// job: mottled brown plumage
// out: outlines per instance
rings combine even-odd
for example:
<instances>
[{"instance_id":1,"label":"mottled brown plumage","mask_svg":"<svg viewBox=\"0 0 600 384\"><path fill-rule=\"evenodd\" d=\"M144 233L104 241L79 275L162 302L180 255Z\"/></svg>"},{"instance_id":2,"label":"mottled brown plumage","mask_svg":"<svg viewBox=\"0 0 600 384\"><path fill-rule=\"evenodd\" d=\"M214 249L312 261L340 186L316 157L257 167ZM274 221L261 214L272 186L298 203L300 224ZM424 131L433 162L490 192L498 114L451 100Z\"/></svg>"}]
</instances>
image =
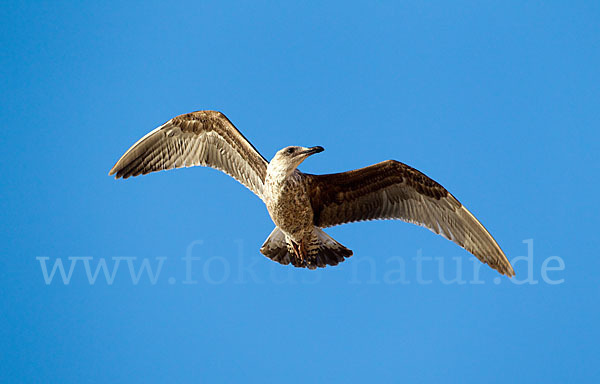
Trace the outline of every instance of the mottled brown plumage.
<instances>
[{"instance_id":1,"label":"mottled brown plumage","mask_svg":"<svg viewBox=\"0 0 600 384\"><path fill-rule=\"evenodd\" d=\"M117 178L135 176L161 170L198 165L213 167L230 175L250 189L264 201L276 227L260 249L262 253L279 263L311 268L336 265L352 255L352 251L331 238L321 228L358 221L382 219L398 219L423 226L453 241L502 274L513 276L514 272L503 252L490 234L464 206L442 186L419 171L405 164L391 160L348 172L325 175L303 174L296 167L309 156L322 151L322 147L285 147L268 163L223 114L213 111L199 111L175 117L142 138L127 151L109 172Z\"/></svg>"},{"instance_id":2,"label":"mottled brown plumage","mask_svg":"<svg viewBox=\"0 0 600 384\"><path fill-rule=\"evenodd\" d=\"M387 218L383 209L382 201L375 201L371 198L373 193L383 189L401 185L406 188L404 192L415 192L425 197L437 200L450 194L442 186L419 171L405 164L393 160L389 160L367 167L342 173L319 175L308 175L307 180L316 225L320 227L326 227L349 222ZM398 190L395 195L388 197L396 202L411 197L407 194L402 195L403 191ZM348 210L349 202L355 202L355 210Z\"/></svg>"}]
</instances>

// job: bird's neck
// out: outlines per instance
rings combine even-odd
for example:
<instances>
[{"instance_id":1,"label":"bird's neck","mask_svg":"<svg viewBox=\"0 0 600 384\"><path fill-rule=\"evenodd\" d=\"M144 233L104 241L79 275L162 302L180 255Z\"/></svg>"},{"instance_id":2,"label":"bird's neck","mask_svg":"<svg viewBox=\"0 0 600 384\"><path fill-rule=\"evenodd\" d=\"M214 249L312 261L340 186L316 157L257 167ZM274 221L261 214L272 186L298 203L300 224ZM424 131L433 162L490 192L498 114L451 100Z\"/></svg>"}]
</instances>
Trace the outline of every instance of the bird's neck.
<instances>
[{"instance_id":1,"label":"bird's neck","mask_svg":"<svg viewBox=\"0 0 600 384\"><path fill-rule=\"evenodd\" d=\"M302 186L302 173L296 169L292 170L290 173L267 169L267 172L264 187L264 199L268 209L273 204L277 205L282 201L288 201L290 198L290 191L296 191ZM292 193L292 195L296 196L297 192Z\"/></svg>"},{"instance_id":2,"label":"bird's neck","mask_svg":"<svg viewBox=\"0 0 600 384\"><path fill-rule=\"evenodd\" d=\"M291 178L295 178L295 175L300 172L296 168L292 168L288 165L275 162L272 162L268 164L266 176L266 181L271 183L278 184L284 183Z\"/></svg>"}]
</instances>

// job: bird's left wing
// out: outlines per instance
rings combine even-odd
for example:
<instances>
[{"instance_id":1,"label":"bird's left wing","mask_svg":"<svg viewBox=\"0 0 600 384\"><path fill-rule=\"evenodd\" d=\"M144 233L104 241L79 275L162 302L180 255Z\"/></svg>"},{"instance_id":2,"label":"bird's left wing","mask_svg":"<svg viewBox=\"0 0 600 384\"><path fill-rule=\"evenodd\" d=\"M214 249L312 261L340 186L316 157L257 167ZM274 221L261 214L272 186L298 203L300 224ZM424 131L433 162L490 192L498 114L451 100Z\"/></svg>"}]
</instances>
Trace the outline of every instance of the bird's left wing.
<instances>
[{"instance_id":1,"label":"bird's left wing","mask_svg":"<svg viewBox=\"0 0 600 384\"><path fill-rule=\"evenodd\" d=\"M319 227L326 227L357 221L383 219L398 219L423 226L463 247L483 262L507 276L513 276L514 272L504 253L490 234L476 218L455 198L444 187L417 170L397 161L389 160L368 167L343 173L324 175L307 175L308 189L314 214L314 224Z\"/></svg>"},{"instance_id":2,"label":"bird's left wing","mask_svg":"<svg viewBox=\"0 0 600 384\"><path fill-rule=\"evenodd\" d=\"M262 198L262 191L268 163L252 145L234 126L222 113L214 111L199 111L174 117L145 136L132 146L118 161L110 171L109 175L126 178L163 170L200 165L218 169L233 177Z\"/></svg>"}]
</instances>

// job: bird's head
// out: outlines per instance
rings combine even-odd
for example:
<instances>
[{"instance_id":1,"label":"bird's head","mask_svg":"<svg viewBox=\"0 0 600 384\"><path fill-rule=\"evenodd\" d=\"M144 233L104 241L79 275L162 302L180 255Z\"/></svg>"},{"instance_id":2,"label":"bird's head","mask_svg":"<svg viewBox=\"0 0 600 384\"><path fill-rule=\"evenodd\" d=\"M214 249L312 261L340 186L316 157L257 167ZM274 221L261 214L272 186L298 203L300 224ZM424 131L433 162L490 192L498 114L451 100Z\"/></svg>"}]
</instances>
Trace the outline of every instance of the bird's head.
<instances>
[{"instance_id":1,"label":"bird's head","mask_svg":"<svg viewBox=\"0 0 600 384\"><path fill-rule=\"evenodd\" d=\"M282 175L289 176L305 159L311 155L324 151L324 148L320 146L311 147L289 146L278 151L269 164L268 168L270 173L277 173Z\"/></svg>"}]
</instances>

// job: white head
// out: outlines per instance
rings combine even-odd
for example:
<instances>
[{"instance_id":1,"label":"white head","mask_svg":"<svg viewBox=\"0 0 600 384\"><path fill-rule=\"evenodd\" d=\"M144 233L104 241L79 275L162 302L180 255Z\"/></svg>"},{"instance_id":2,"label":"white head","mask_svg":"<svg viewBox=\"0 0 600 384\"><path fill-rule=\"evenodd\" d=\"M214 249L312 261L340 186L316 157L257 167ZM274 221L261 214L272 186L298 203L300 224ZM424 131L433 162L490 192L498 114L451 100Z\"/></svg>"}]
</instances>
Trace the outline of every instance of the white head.
<instances>
[{"instance_id":1,"label":"white head","mask_svg":"<svg viewBox=\"0 0 600 384\"><path fill-rule=\"evenodd\" d=\"M322 152L324 148L320 146L310 147L290 146L282 149L277 152L268 165L268 174L287 177L309 156L316 153Z\"/></svg>"}]
</instances>

